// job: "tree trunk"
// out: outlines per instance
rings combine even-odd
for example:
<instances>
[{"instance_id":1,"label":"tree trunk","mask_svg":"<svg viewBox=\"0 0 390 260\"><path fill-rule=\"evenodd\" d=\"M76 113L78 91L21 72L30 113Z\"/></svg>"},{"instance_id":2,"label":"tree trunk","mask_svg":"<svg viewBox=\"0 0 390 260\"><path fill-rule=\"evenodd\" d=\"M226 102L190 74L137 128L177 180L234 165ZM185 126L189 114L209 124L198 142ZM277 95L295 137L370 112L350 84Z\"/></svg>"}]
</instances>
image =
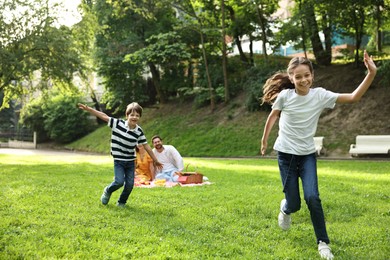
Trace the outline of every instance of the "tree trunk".
<instances>
[{"instance_id":1,"label":"tree trunk","mask_svg":"<svg viewBox=\"0 0 390 260\"><path fill-rule=\"evenodd\" d=\"M230 96L228 83L227 74L227 51L225 39L226 35L225 26L225 7L224 0L221 0L221 4L222 24L222 60L223 76L224 80L225 98L225 103L227 104L230 100Z\"/></svg>"},{"instance_id":2,"label":"tree trunk","mask_svg":"<svg viewBox=\"0 0 390 260\"><path fill-rule=\"evenodd\" d=\"M363 8L357 8L357 10L353 12L354 25L355 33L355 49L356 47L355 54L355 63L357 67L359 64L359 51L361 44L363 35L363 31L365 20L365 13Z\"/></svg>"},{"instance_id":3,"label":"tree trunk","mask_svg":"<svg viewBox=\"0 0 390 260\"><path fill-rule=\"evenodd\" d=\"M240 39L238 34L234 31L233 32L233 37L238 49L240 57L240 59L243 63L248 64L248 59L242 49L242 47ZM231 6L227 5L224 4L224 8L225 8L229 11L230 17L230 18L234 24L236 22L234 9Z\"/></svg>"},{"instance_id":4,"label":"tree trunk","mask_svg":"<svg viewBox=\"0 0 390 260\"><path fill-rule=\"evenodd\" d=\"M301 32L302 42L302 46L304 53L305 58L307 59L307 55L306 38L305 29L305 25L303 17L302 16L300 20L301 26ZM302 1L300 0L299 3L299 11L302 12Z\"/></svg>"},{"instance_id":5,"label":"tree trunk","mask_svg":"<svg viewBox=\"0 0 390 260\"><path fill-rule=\"evenodd\" d=\"M151 63L148 63L149 68L152 75L153 84L154 84L158 98L161 103L166 103L167 100L166 99L165 95L162 90L161 88L160 81L160 74L155 64L150 62Z\"/></svg>"},{"instance_id":6,"label":"tree trunk","mask_svg":"<svg viewBox=\"0 0 390 260\"><path fill-rule=\"evenodd\" d=\"M265 60L269 59L268 58L266 47L267 39L266 31L266 27L264 21L262 13L262 10L258 7L260 6L256 5L256 10L260 26L262 32L261 39L262 37L262 41L263 55Z\"/></svg>"},{"instance_id":7,"label":"tree trunk","mask_svg":"<svg viewBox=\"0 0 390 260\"><path fill-rule=\"evenodd\" d=\"M238 35L235 35L234 38L235 42L239 52L240 59L243 63L248 64L248 60L244 52L243 51L242 47L241 42Z\"/></svg>"},{"instance_id":8,"label":"tree trunk","mask_svg":"<svg viewBox=\"0 0 390 260\"><path fill-rule=\"evenodd\" d=\"M330 65L330 61L329 56L324 49L321 42L319 35L319 31L314 9L314 7L312 4L308 4L304 7L306 11L306 20L308 24L308 28L310 31L310 39L312 44L314 55L318 64L327 66Z\"/></svg>"},{"instance_id":9,"label":"tree trunk","mask_svg":"<svg viewBox=\"0 0 390 260\"><path fill-rule=\"evenodd\" d=\"M323 21L323 32L325 40L325 52L326 54L324 58L327 59L326 62L326 63L331 64L332 58L332 36L331 23L332 22L328 21L328 16L325 14L324 13L322 17Z\"/></svg>"},{"instance_id":10,"label":"tree trunk","mask_svg":"<svg viewBox=\"0 0 390 260\"><path fill-rule=\"evenodd\" d=\"M376 49L378 52L382 52L382 36L381 25L382 21L381 12L381 7L379 3L376 7L377 16L376 33Z\"/></svg>"},{"instance_id":11,"label":"tree trunk","mask_svg":"<svg viewBox=\"0 0 390 260\"><path fill-rule=\"evenodd\" d=\"M250 65L253 66L254 66L254 60L253 45L253 37L251 36L249 36L250 40L249 49L250 54L249 55Z\"/></svg>"},{"instance_id":12,"label":"tree trunk","mask_svg":"<svg viewBox=\"0 0 390 260\"><path fill-rule=\"evenodd\" d=\"M204 37L202 32L200 32L201 41L202 47L202 51L205 67L207 79L209 92L210 98L210 107L211 111L214 111L215 109L215 98L214 91L212 86L210 74L208 66L207 55L205 50Z\"/></svg>"}]
</instances>

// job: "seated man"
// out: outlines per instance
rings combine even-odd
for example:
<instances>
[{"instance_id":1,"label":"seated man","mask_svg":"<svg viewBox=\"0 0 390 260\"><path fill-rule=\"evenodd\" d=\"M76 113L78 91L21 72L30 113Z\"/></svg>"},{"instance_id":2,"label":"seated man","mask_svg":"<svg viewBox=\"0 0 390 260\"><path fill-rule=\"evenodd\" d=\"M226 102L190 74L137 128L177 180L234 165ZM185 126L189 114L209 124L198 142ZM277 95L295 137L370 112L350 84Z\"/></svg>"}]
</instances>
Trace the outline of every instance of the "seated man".
<instances>
[{"instance_id":1,"label":"seated man","mask_svg":"<svg viewBox=\"0 0 390 260\"><path fill-rule=\"evenodd\" d=\"M161 137L157 135L152 137L152 143L154 147L153 151L159 162L163 164L162 170L157 172L156 173L155 179L165 179L166 181L177 182L180 176L180 172L184 169L183 159L179 152L178 152L174 146L170 145L163 145Z\"/></svg>"}]
</instances>

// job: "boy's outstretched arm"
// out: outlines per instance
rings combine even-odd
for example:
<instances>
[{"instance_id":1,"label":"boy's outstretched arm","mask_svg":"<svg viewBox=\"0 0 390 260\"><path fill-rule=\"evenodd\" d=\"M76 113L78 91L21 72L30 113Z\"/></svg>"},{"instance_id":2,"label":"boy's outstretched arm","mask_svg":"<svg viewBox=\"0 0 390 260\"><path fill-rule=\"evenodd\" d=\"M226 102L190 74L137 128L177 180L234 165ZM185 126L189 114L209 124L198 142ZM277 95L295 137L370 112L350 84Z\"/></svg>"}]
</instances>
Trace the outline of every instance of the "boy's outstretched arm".
<instances>
[{"instance_id":1,"label":"boy's outstretched arm","mask_svg":"<svg viewBox=\"0 0 390 260\"><path fill-rule=\"evenodd\" d=\"M104 121L107 122L109 121L109 116L106 114L100 111L98 111L84 104L79 103L78 106L79 108L88 112L93 115L94 115Z\"/></svg>"},{"instance_id":2,"label":"boy's outstretched arm","mask_svg":"<svg viewBox=\"0 0 390 260\"><path fill-rule=\"evenodd\" d=\"M365 49L364 54L364 63L368 71L367 75L366 76L359 86L351 93L345 94L340 94L337 99L336 103L351 103L358 102L361 98L366 92L370 86L374 79L376 74L377 68L372 58L372 56L370 57L366 51Z\"/></svg>"},{"instance_id":3,"label":"boy's outstretched arm","mask_svg":"<svg viewBox=\"0 0 390 260\"><path fill-rule=\"evenodd\" d=\"M156 167L158 171L161 171L163 167L163 164L159 162L152 150L148 143L142 145L144 146L144 147L147 152L153 160L153 163L155 167Z\"/></svg>"}]
</instances>

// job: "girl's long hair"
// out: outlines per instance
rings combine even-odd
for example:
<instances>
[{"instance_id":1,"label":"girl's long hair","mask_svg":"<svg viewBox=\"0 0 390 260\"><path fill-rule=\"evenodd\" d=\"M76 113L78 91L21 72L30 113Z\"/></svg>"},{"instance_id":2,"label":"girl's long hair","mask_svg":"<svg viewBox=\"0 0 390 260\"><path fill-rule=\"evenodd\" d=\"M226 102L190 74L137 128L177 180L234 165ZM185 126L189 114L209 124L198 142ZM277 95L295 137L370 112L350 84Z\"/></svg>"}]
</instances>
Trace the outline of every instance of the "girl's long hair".
<instances>
[{"instance_id":1,"label":"girl's long hair","mask_svg":"<svg viewBox=\"0 0 390 260\"><path fill-rule=\"evenodd\" d=\"M280 92L284 89L293 89L295 88L294 84L290 80L289 75L292 75L295 68L300 65L307 65L311 73L313 74L313 68L312 64L310 60L303 57L293 57L290 61L286 72L278 72L272 75L265 83L263 87L263 98L262 96L261 101L262 106L265 103L272 104L277 97Z\"/></svg>"},{"instance_id":2,"label":"girl's long hair","mask_svg":"<svg viewBox=\"0 0 390 260\"><path fill-rule=\"evenodd\" d=\"M283 72L277 72L268 79L265 83L263 87L263 95L261 99L262 103L260 104L269 103L267 104L272 104L280 92L284 89L293 89L295 88L294 84L292 84L287 73Z\"/></svg>"}]
</instances>

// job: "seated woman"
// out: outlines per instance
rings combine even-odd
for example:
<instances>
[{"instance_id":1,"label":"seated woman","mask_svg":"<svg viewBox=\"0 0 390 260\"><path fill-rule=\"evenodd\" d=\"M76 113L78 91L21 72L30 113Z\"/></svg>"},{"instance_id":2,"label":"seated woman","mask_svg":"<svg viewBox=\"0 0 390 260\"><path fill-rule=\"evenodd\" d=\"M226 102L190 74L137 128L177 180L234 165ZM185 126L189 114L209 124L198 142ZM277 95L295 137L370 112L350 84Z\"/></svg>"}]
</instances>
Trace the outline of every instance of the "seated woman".
<instances>
[{"instance_id":1,"label":"seated woman","mask_svg":"<svg viewBox=\"0 0 390 260\"><path fill-rule=\"evenodd\" d=\"M146 151L143 146L144 145L137 145L136 148L136 162L135 177L136 181L140 182L151 181L154 179L155 175L155 170L153 164L153 160Z\"/></svg>"}]
</instances>

